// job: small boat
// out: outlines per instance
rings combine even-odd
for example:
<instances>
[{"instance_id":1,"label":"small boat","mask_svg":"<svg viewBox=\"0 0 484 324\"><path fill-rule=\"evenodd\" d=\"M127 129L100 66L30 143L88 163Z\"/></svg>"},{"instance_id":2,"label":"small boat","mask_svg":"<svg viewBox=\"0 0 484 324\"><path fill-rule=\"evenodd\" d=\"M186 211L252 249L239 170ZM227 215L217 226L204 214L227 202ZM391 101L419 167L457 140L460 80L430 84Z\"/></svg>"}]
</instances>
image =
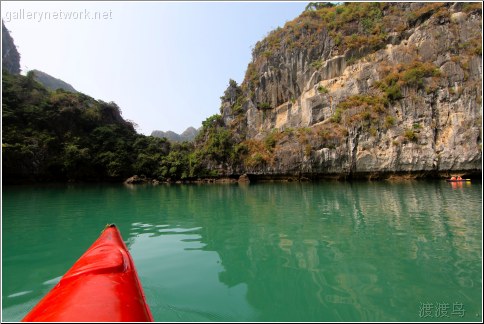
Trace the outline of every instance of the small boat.
<instances>
[{"instance_id":1,"label":"small boat","mask_svg":"<svg viewBox=\"0 0 484 324\"><path fill-rule=\"evenodd\" d=\"M154 321L148 305L131 256L117 228L113 223L106 226L99 238L92 245L74 264L65 274L57 285L53 287L23 319L24 322L145 322Z\"/></svg>"},{"instance_id":2,"label":"small boat","mask_svg":"<svg viewBox=\"0 0 484 324\"><path fill-rule=\"evenodd\" d=\"M471 179L446 179L447 182L465 182L469 181L470 183Z\"/></svg>"}]
</instances>

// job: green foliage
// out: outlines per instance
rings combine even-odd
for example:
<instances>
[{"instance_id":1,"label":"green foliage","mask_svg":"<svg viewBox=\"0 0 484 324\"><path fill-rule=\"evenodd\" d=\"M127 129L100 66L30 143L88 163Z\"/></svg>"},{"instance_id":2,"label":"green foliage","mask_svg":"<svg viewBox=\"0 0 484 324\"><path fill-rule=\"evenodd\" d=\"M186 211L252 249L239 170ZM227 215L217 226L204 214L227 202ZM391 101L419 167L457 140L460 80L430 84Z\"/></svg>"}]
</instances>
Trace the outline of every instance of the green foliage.
<instances>
[{"instance_id":1,"label":"green foliage","mask_svg":"<svg viewBox=\"0 0 484 324\"><path fill-rule=\"evenodd\" d=\"M230 151L232 146L231 139L231 135L228 129L219 128L215 130L217 131L212 132L209 137L205 147L205 151L209 158L219 161L225 162L228 156L230 156Z\"/></svg>"},{"instance_id":2,"label":"green foliage","mask_svg":"<svg viewBox=\"0 0 484 324\"><path fill-rule=\"evenodd\" d=\"M285 134L289 136L292 136L294 134L295 130L294 128L290 127L286 128L285 128L283 132Z\"/></svg>"},{"instance_id":3,"label":"green foliage","mask_svg":"<svg viewBox=\"0 0 484 324\"><path fill-rule=\"evenodd\" d=\"M369 130L370 135L374 137L377 135L377 129L373 126L371 126Z\"/></svg>"},{"instance_id":4,"label":"green foliage","mask_svg":"<svg viewBox=\"0 0 484 324\"><path fill-rule=\"evenodd\" d=\"M274 54L269 50L267 50L263 52L262 55L263 57L268 58L272 56Z\"/></svg>"},{"instance_id":5,"label":"green foliage","mask_svg":"<svg viewBox=\"0 0 484 324\"><path fill-rule=\"evenodd\" d=\"M306 157L310 157L312 150L312 145L308 143L308 144L305 145L304 150L304 154Z\"/></svg>"},{"instance_id":6,"label":"green foliage","mask_svg":"<svg viewBox=\"0 0 484 324\"><path fill-rule=\"evenodd\" d=\"M202 134L217 127L222 125L223 121L221 115L217 114L216 114L209 117L204 121L202 123L202 131L198 134Z\"/></svg>"},{"instance_id":7,"label":"green foliage","mask_svg":"<svg viewBox=\"0 0 484 324\"><path fill-rule=\"evenodd\" d=\"M232 79L229 79L229 84L228 88L224 91L224 95L219 99L223 100L234 101L238 96L242 95L242 90L238 85L236 81Z\"/></svg>"},{"instance_id":8,"label":"green foliage","mask_svg":"<svg viewBox=\"0 0 484 324\"><path fill-rule=\"evenodd\" d=\"M395 125L395 118L392 116L386 116L385 119L385 125L384 123L385 128L389 128Z\"/></svg>"},{"instance_id":9,"label":"green foliage","mask_svg":"<svg viewBox=\"0 0 484 324\"><path fill-rule=\"evenodd\" d=\"M329 90L323 86L319 85L317 89L320 94L325 94L329 93Z\"/></svg>"},{"instance_id":10,"label":"green foliage","mask_svg":"<svg viewBox=\"0 0 484 324\"><path fill-rule=\"evenodd\" d=\"M279 140L280 140L282 136L281 132L277 131L278 130L274 130L268 134L264 140L265 147L267 150L272 152L276 145Z\"/></svg>"},{"instance_id":11,"label":"green foliage","mask_svg":"<svg viewBox=\"0 0 484 324\"><path fill-rule=\"evenodd\" d=\"M335 123L337 123L341 122L341 116L343 112L343 109L341 108L336 108L335 112L331 118L331 121Z\"/></svg>"},{"instance_id":12,"label":"green foliage","mask_svg":"<svg viewBox=\"0 0 484 324\"><path fill-rule=\"evenodd\" d=\"M414 11L410 12L407 13L408 23L412 27L417 21L425 19L427 17L429 17L436 12L445 5L445 3L439 2L431 2L433 3L428 3L426 4Z\"/></svg>"},{"instance_id":13,"label":"green foliage","mask_svg":"<svg viewBox=\"0 0 484 324\"><path fill-rule=\"evenodd\" d=\"M263 154L259 152L257 152L253 154L247 159L246 164L250 167L258 167L265 163L266 161L266 160Z\"/></svg>"},{"instance_id":14,"label":"green foliage","mask_svg":"<svg viewBox=\"0 0 484 324\"><path fill-rule=\"evenodd\" d=\"M232 163L238 158L236 154L244 151L243 147L234 143L231 131L226 128L220 115L214 115L206 119L202 124L202 129L197 138L197 146L191 143L171 144L164 139L136 134L131 123L122 119L120 109L116 104L97 101L82 94L59 91L50 92L25 77L5 75L3 87L3 118L9 122L4 129L3 155L4 177L11 181L18 179L86 181L84 180L121 180L135 174L162 180L170 179L175 180L207 175L214 175L219 172L211 168L211 165ZM239 89L235 82L231 83L234 89Z\"/></svg>"},{"instance_id":15,"label":"green foliage","mask_svg":"<svg viewBox=\"0 0 484 324\"><path fill-rule=\"evenodd\" d=\"M398 85L397 82L392 82L390 85L384 88L385 94L387 98L388 98L390 102L393 102L403 98L403 96L400 89L401 89L401 86Z\"/></svg>"},{"instance_id":16,"label":"green foliage","mask_svg":"<svg viewBox=\"0 0 484 324\"><path fill-rule=\"evenodd\" d=\"M189 155L189 170L188 174L191 176L213 176L215 170L210 168L214 165L231 165L236 159L236 151L244 149L237 145L233 137L233 133L225 126L220 115L213 115L202 122L202 128L195 140L195 147Z\"/></svg>"},{"instance_id":17,"label":"green foliage","mask_svg":"<svg viewBox=\"0 0 484 324\"><path fill-rule=\"evenodd\" d=\"M350 49L366 49L377 50L383 47L386 36L383 32L378 34L370 34L372 35L364 34L360 35L358 34L354 34L344 37L344 44ZM353 64L357 60L363 57L363 55L358 53L352 55L348 61L350 62L349 65Z\"/></svg>"},{"instance_id":18,"label":"green foliage","mask_svg":"<svg viewBox=\"0 0 484 324\"><path fill-rule=\"evenodd\" d=\"M364 19L367 22L363 22L363 27L367 30L364 30L368 33L373 32L372 29L380 26L377 26L381 21L383 17L382 7L382 3L374 2L369 4L368 8L369 10Z\"/></svg>"},{"instance_id":19,"label":"green foliage","mask_svg":"<svg viewBox=\"0 0 484 324\"><path fill-rule=\"evenodd\" d=\"M353 95L340 102L337 106L337 108L341 108L344 110L355 107L361 107L365 109L365 110L370 109L376 112L384 111L384 107L385 103L384 99L380 97L369 95Z\"/></svg>"},{"instance_id":20,"label":"green foliage","mask_svg":"<svg viewBox=\"0 0 484 324\"><path fill-rule=\"evenodd\" d=\"M480 36L477 36L465 42L459 44L458 47L461 52L470 56L475 55L482 55L482 41Z\"/></svg>"},{"instance_id":21,"label":"green foliage","mask_svg":"<svg viewBox=\"0 0 484 324\"><path fill-rule=\"evenodd\" d=\"M264 103L259 103L258 105L258 109L263 110L267 110L272 109L271 105L268 103L266 102L262 102Z\"/></svg>"},{"instance_id":22,"label":"green foliage","mask_svg":"<svg viewBox=\"0 0 484 324\"><path fill-rule=\"evenodd\" d=\"M178 143L174 144L170 151L168 155L162 157L156 175L161 179L185 179L191 177L190 170L190 160L191 156L190 155L193 150L193 145L185 142L186 143Z\"/></svg>"},{"instance_id":23,"label":"green foliage","mask_svg":"<svg viewBox=\"0 0 484 324\"><path fill-rule=\"evenodd\" d=\"M250 139L243 142L243 144L246 148L246 154L241 157L246 167L251 168L255 168L264 166L271 163L273 159L273 152L272 148L268 148L266 143L263 141L254 139Z\"/></svg>"},{"instance_id":24,"label":"green foliage","mask_svg":"<svg viewBox=\"0 0 484 324\"><path fill-rule=\"evenodd\" d=\"M86 167L91 165L91 160L92 158L88 147L81 148L77 145L73 143L69 143L65 145L63 154L62 156L63 172L67 174L69 179L77 179L81 178L87 172Z\"/></svg>"},{"instance_id":25,"label":"green foliage","mask_svg":"<svg viewBox=\"0 0 484 324\"><path fill-rule=\"evenodd\" d=\"M480 2L476 2L474 3L463 3L462 8L463 11L467 13L475 12L479 12L479 10L482 14L482 3Z\"/></svg>"},{"instance_id":26,"label":"green foliage","mask_svg":"<svg viewBox=\"0 0 484 324\"><path fill-rule=\"evenodd\" d=\"M29 77L3 73L2 96L3 135L2 156L3 176L6 182L25 181L58 181L68 180L77 181L122 180L138 172L151 176L158 166L160 157L168 153L166 144L162 140L136 134L132 124L121 117L121 110L116 104L99 101L80 93L71 93L60 90L49 91Z\"/></svg>"},{"instance_id":27,"label":"green foliage","mask_svg":"<svg viewBox=\"0 0 484 324\"><path fill-rule=\"evenodd\" d=\"M310 66L313 68L317 70L321 68L323 63L324 62L320 59L315 61L314 61L310 63Z\"/></svg>"},{"instance_id":28,"label":"green foliage","mask_svg":"<svg viewBox=\"0 0 484 324\"><path fill-rule=\"evenodd\" d=\"M426 62L424 63L419 62L415 62L407 69L401 72L401 78L406 85L415 86L419 87L423 86L424 78L434 76L440 76L440 72L434 64Z\"/></svg>"},{"instance_id":29,"label":"green foliage","mask_svg":"<svg viewBox=\"0 0 484 324\"><path fill-rule=\"evenodd\" d=\"M253 90L258 86L260 82L259 75L256 65L252 62L250 63L249 63L247 68L244 80L244 87L247 86L249 90ZM243 89L246 90L248 89Z\"/></svg>"},{"instance_id":30,"label":"green foliage","mask_svg":"<svg viewBox=\"0 0 484 324\"><path fill-rule=\"evenodd\" d=\"M406 129L404 133L404 137L408 140L411 141L415 141L417 140L417 136L414 130L412 129Z\"/></svg>"},{"instance_id":31,"label":"green foliage","mask_svg":"<svg viewBox=\"0 0 484 324\"><path fill-rule=\"evenodd\" d=\"M359 123L363 126L368 127L372 125L379 125L383 115L387 114L385 106L388 103L384 97L372 95L353 95L338 103L335 113L332 117L332 121L335 123L339 123L343 122L347 126Z\"/></svg>"},{"instance_id":32,"label":"green foliage","mask_svg":"<svg viewBox=\"0 0 484 324\"><path fill-rule=\"evenodd\" d=\"M160 178L159 169L163 158L175 149L165 138L160 138L149 136L138 136L133 144L133 150L137 153L136 158L133 164L133 170L134 174Z\"/></svg>"},{"instance_id":33,"label":"green foliage","mask_svg":"<svg viewBox=\"0 0 484 324\"><path fill-rule=\"evenodd\" d=\"M336 148L336 146L340 145L343 140L348 136L348 132L346 128L340 125L330 124L326 124L318 127L315 132L318 137L318 141L320 141L323 147L332 149Z\"/></svg>"},{"instance_id":34,"label":"green foliage","mask_svg":"<svg viewBox=\"0 0 484 324\"><path fill-rule=\"evenodd\" d=\"M357 55L351 55L351 56L346 62L347 65L349 66L355 64L361 57Z\"/></svg>"},{"instance_id":35,"label":"green foliage","mask_svg":"<svg viewBox=\"0 0 484 324\"><path fill-rule=\"evenodd\" d=\"M232 108L233 113L236 114L241 114L243 111L243 105L246 103L245 98L244 99L241 95L240 97L238 97L235 103Z\"/></svg>"},{"instance_id":36,"label":"green foliage","mask_svg":"<svg viewBox=\"0 0 484 324\"><path fill-rule=\"evenodd\" d=\"M437 78L441 76L440 70L431 62L425 62L415 61L408 64L393 66L383 73L387 74L378 83L377 81L376 86L383 91L389 102L393 102L403 98L401 90L403 86L411 87L424 88L425 79L430 77Z\"/></svg>"},{"instance_id":37,"label":"green foliage","mask_svg":"<svg viewBox=\"0 0 484 324\"><path fill-rule=\"evenodd\" d=\"M342 42L343 39L340 33L337 33L334 37L334 44L337 46L339 46Z\"/></svg>"},{"instance_id":38,"label":"green foliage","mask_svg":"<svg viewBox=\"0 0 484 324\"><path fill-rule=\"evenodd\" d=\"M228 88L224 91L224 96L221 97L222 105L220 109L221 113L223 113L224 105L228 102L230 105L232 113L236 115L243 113L243 105L247 102L243 92L242 88L238 86L236 81L230 79Z\"/></svg>"}]
</instances>

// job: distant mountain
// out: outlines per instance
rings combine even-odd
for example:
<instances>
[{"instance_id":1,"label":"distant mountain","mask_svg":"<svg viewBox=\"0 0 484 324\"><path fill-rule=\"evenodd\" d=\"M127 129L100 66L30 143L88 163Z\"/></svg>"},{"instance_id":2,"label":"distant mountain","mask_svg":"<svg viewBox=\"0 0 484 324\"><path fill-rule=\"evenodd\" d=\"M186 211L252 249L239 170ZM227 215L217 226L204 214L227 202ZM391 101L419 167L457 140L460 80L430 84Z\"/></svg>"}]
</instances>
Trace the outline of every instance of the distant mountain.
<instances>
[{"instance_id":1,"label":"distant mountain","mask_svg":"<svg viewBox=\"0 0 484 324\"><path fill-rule=\"evenodd\" d=\"M51 90L63 89L63 90L76 93L78 91L74 89L74 87L67 83L48 74L44 72L37 70L32 70L34 73L34 79L43 85L48 89Z\"/></svg>"},{"instance_id":2,"label":"distant mountain","mask_svg":"<svg viewBox=\"0 0 484 324\"><path fill-rule=\"evenodd\" d=\"M182 134L178 134L172 131L168 131L164 132L165 131L156 130L151 133L151 136L156 137L162 138L164 137L168 139L169 141L178 142L189 141L193 141L199 131L193 127L188 127Z\"/></svg>"},{"instance_id":3,"label":"distant mountain","mask_svg":"<svg viewBox=\"0 0 484 324\"><path fill-rule=\"evenodd\" d=\"M2 21L2 68L11 74L20 74L20 56L15 45L12 37Z\"/></svg>"},{"instance_id":4,"label":"distant mountain","mask_svg":"<svg viewBox=\"0 0 484 324\"><path fill-rule=\"evenodd\" d=\"M193 127L189 127L180 135L182 138L183 139L189 141L193 140L198 134L199 132L199 130L198 130Z\"/></svg>"}]
</instances>

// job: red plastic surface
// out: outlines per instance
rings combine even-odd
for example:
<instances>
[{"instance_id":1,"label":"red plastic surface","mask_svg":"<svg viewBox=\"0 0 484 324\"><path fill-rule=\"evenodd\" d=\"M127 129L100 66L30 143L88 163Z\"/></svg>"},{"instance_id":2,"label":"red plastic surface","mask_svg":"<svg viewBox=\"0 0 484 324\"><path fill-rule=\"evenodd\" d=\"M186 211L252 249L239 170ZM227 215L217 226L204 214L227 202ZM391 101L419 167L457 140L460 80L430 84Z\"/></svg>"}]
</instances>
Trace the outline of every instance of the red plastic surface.
<instances>
[{"instance_id":1,"label":"red plastic surface","mask_svg":"<svg viewBox=\"0 0 484 324\"><path fill-rule=\"evenodd\" d=\"M114 225L110 225L93 244L76 262L61 279L59 283L26 315L22 321L65 322L141 322L154 321L148 306L131 256L118 230Z\"/></svg>"}]
</instances>

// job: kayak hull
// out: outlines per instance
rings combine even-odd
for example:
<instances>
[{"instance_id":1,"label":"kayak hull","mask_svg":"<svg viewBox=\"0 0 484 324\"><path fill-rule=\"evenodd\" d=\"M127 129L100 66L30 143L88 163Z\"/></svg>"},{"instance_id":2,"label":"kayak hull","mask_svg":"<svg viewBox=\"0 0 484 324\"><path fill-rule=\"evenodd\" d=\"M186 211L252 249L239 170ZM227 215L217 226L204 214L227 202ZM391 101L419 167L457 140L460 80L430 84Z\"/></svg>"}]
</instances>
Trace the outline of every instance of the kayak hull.
<instances>
[{"instance_id":1,"label":"kayak hull","mask_svg":"<svg viewBox=\"0 0 484 324\"><path fill-rule=\"evenodd\" d=\"M22 321L61 322L141 322L154 321L146 300L131 256L117 228L113 225L108 225L101 235L93 244L76 262L66 273L55 287L26 315Z\"/></svg>"},{"instance_id":2,"label":"kayak hull","mask_svg":"<svg viewBox=\"0 0 484 324\"><path fill-rule=\"evenodd\" d=\"M454 180L450 179L446 179L447 182L469 182L472 180L470 179L459 179L461 180L456 179Z\"/></svg>"}]
</instances>

